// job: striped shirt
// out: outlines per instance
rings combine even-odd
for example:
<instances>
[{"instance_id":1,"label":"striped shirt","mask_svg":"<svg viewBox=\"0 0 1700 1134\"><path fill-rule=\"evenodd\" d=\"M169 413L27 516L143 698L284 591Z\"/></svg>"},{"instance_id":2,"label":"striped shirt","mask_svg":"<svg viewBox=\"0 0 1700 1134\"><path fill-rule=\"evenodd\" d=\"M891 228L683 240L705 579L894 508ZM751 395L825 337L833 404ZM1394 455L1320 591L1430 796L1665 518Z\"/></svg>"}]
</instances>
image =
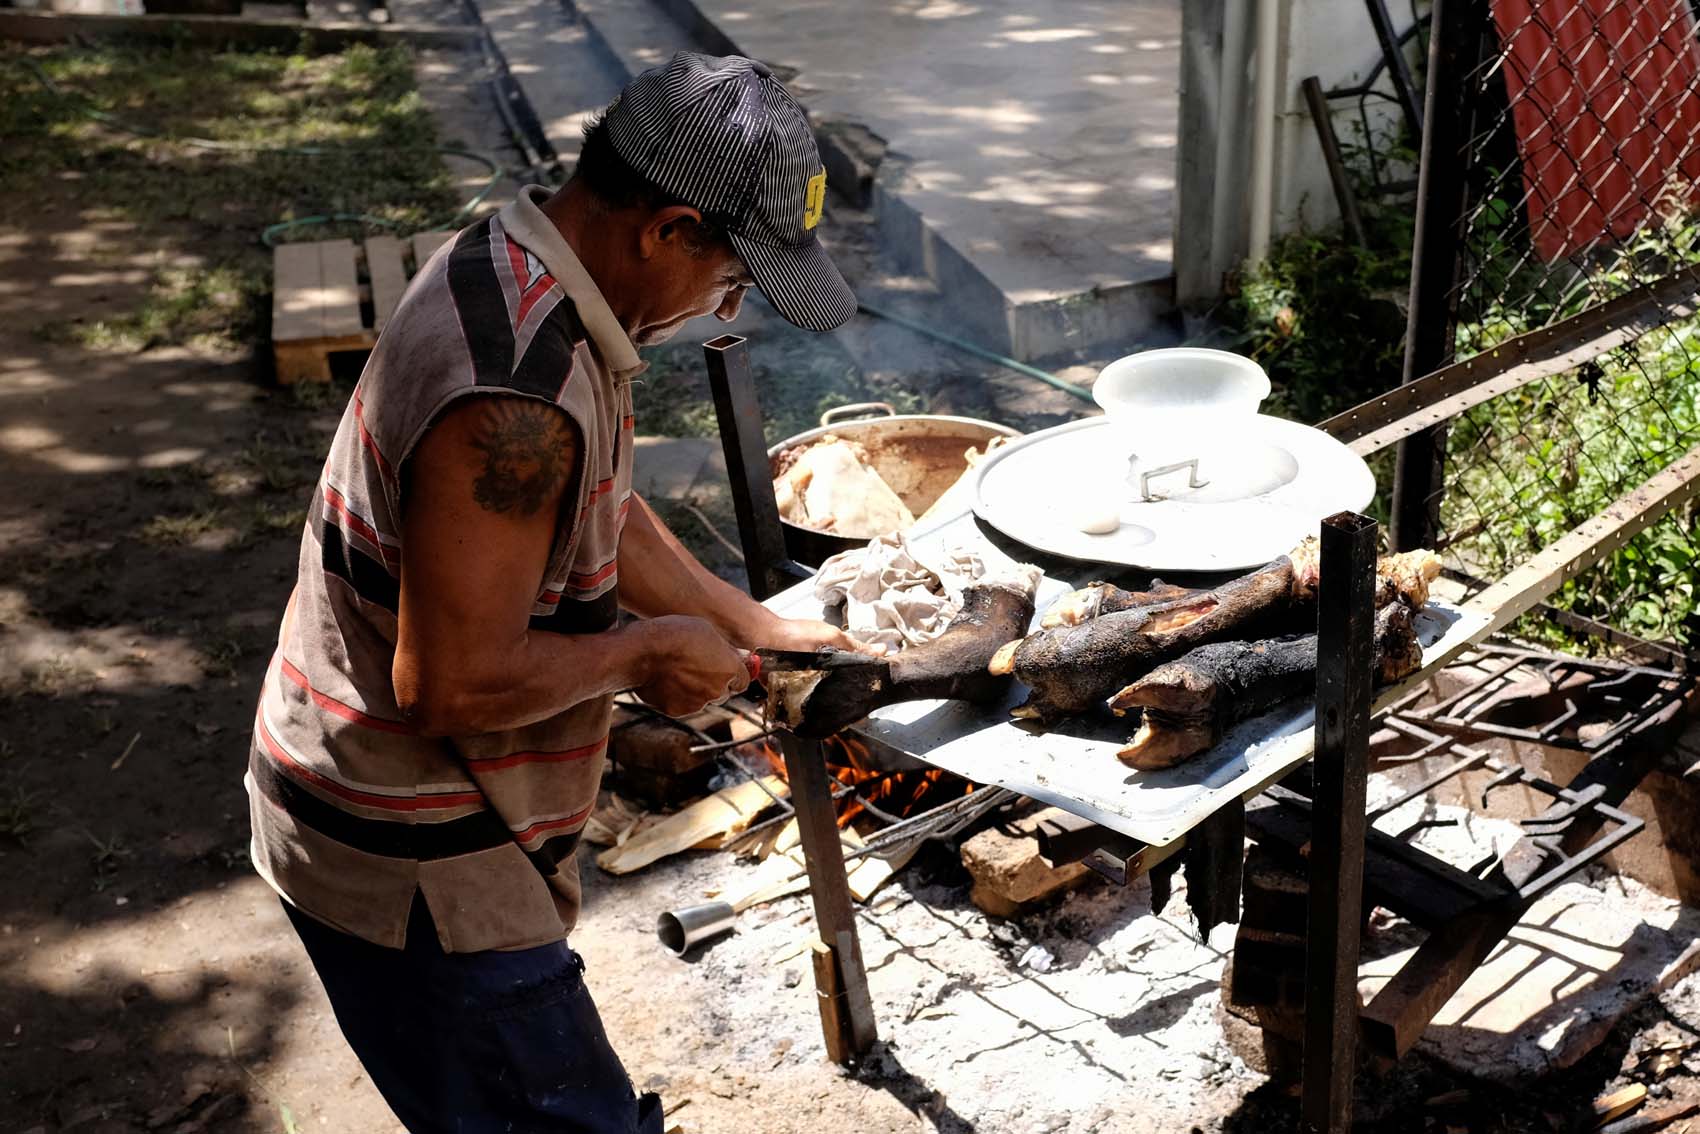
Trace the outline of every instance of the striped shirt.
<instances>
[{"instance_id":1,"label":"striped shirt","mask_svg":"<svg viewBox=\"0 0 1700 1134\"><path fill-rule=\"evenodd\" d=\"M502 213L464 229L421 268L377 344L345 411L309 509L294 596L261 692L247 774L256 869L289 901L326 923L382 946L401 947L413 895L422 893L447 952L526 947L560 939L576 920L581 895L574 852L600 783L611 713L610 698L596 698L522 729L450 739L420 736L402 720L392 682L400 578L406 556L401 527L401 475L427 429L450 405L467 396L525 397L557 405L576 423L580 439L577 500L562 508L544 574L531 606L531 629L569 634L605 632L617 621L617 551L630 497L632 410L629 382L644 367L589 275L538 205L548 191L530 186Z\"/></svg>"}]
</instances>

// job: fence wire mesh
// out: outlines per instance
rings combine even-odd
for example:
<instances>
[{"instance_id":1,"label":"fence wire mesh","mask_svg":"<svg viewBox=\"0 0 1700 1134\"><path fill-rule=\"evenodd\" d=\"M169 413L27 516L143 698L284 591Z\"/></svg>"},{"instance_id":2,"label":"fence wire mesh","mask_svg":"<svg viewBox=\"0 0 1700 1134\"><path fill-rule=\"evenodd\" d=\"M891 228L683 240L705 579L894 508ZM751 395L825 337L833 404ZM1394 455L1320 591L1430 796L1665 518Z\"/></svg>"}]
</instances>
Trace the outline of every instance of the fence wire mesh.
<instances>
[{"instance_id":1,"label":"fence wire mesh","mask_svg":"<svg viewBox=\"0 0 1700 1134\"><path fill-rule=\"evenodd\" d=\"M1450 92L1466 140L1458 154L1466 182L1456 265L1450 309L1454 355L1459 360L1700 267L1700 44L1689 0L1494 0L1488 5L1450 4L1448 12L1469 11L1466 79ZM1693 304L1669 298L1649 305L1643 334L1573 370L1502 396L1452 421L1438 497L1441 541L1453 566L1477 578L1496 579L1640 484L1700 442L1700 327ZM1700 646L1700 622L1695 613L1700 541L1693 505L1679 509L1551 599L1554 605L1643 638ZM1519 629L1538 637L1562 633L1550 620L1530 620Z\"/></svg>"}]
</instances>

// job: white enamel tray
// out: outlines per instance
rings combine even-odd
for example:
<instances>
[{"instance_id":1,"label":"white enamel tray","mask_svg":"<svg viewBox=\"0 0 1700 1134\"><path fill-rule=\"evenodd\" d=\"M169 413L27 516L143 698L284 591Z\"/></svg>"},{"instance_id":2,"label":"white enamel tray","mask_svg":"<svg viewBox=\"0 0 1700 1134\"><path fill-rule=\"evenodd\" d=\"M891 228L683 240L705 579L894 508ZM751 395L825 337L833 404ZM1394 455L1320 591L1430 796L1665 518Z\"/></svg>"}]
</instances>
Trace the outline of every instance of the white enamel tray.
<instances>
[{"instance_id":1,"label":"white enamel tray","mask_svg":"<svg viewBox=\"0 0 1700 1134\"><path fill-rule=\"evenodd\" d=\"M1155 477L1151 487L1167 498L1146 502L1129 483L1126 441L1109 418L1088 418L1030 435L996 451L978 466L973 511L1011 538L1040 551L1082 561L1170 571L1222 571L1254 568L1290 551L1327 516L1343 510L1362 511L1375 496L1375 480L1363 459L1332 437L1313 428L1278 418L1259 415L1243 419L1234 437L1206 438L1197 446L1199 486L1190 483L1188 470ZM1081 531L1080 516L1091 510L1118 512L1121 526L1109 534L1091 535Z\"/></svg>"}]
</instances>

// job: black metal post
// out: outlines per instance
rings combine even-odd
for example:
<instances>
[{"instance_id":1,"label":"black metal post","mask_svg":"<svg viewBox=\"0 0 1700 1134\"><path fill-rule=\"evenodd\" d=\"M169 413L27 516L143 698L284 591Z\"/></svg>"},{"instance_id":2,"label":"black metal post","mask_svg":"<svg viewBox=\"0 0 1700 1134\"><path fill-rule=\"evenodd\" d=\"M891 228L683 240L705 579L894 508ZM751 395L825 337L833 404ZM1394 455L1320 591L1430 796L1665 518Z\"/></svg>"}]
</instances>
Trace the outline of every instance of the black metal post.
<instances>
[{"instance_id":1,"label":"black metal post","mask_svg":"<svg viewBox=\"0 0 1700 1134\"><path fill-rule=\"evenodd\" d=\"M835 987L822 993L842 997L846 1024L846 1056L851 1059L866 1053L879 1038L855 923L853 906L821 743L782 732L777 735L785 758L793 806L796 811L819 937L830 949L837 967ZM828 1037L829 1051L835 1038Z\"/></svg>"},{"instance_id":2,"label":"black metal post","mask_svg":"<svg viewBox=\"0 0 1700 1134\"><path fill-rule=\"evenodd\" d=\"M1400 106L1413 140L1421 139L1423 132L1423 114L1418 102L1415 82L1408 62L1384 0L1366 0L1366 5Z\"/></svg>"},{"instance_id":3,"label":"black metal post","mask_svg":"<svg viewBox=\"0 0 1700 1134\"><path fill-rule=\"evenodd\" d=\"M1366 246L1368 242L1356 201L1356 197L1342 159L1326 95L1318 78L1311 75L1303 80L1302 88L1318 138L1345 228L1354 241L1361 246Z\"/></svg>"},{"instance_id":4,"label":"black metal post","mask_svg":"<svg viewBox=\"0 0 1700 1134\"><path fill-rule=\"evenodd\" d=\"M731 488L750 591L757 600L764 600L808 574L790 561L775 496L765 442L765 432L754 387L745 337L727 334L706 342L703 347Z\"/></svg>"},{"instance_id":5,"label":"black metal post","mask_svg":"<svg viewBox=\"0 0 1700 1134\"><path fill-rule=\"evenodd\" d=\"M1375 616L1373 594L1378 528L1374 520L1352 513L1341 513L1324 520L1321 530L1313 822L1310 854L1302 1113L1306 1130L1320 1134L1345 1134L1350 1130L1360 1006L1357 986L1364 872L1369 735L1374 683L1373 631Z\"/></svg>"},{"instance_id":6,"label":"black metal post","mask_svg":"<svg viewBox=\"0 0 1700 1134\"><path fill-rule=\"evenodd\" d=\"M1460 0L1434 0L1420 165L1406 349L1402 382L1411 382L1445 365L1452 353L1452 294L1457 276L1459 229L1466 202L1466 172L1463 157L1465 101L1464 81L1469 69L1470 6ZM1392 502L1390 541L1396 551L1432 546L1438 533L1446 430L1437 426L1399 442Z\"/></svg>"}]
</instances>

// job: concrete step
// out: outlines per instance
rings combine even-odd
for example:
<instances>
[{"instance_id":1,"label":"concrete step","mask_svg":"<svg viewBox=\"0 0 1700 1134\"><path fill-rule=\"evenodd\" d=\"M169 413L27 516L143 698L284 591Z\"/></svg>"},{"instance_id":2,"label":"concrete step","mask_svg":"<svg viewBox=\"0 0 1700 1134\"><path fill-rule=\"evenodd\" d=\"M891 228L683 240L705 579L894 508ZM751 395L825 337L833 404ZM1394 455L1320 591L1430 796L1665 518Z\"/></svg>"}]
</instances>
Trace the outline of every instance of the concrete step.
<instances>
[{"instance_id":1,"label":"concrete step","mask_svg":"<svg viewBox=\"0 0 1700 1134\"><path fill-rule=\"evenodd\" d=\"M678 50L749 54L773 65L810 111L834 188L871 214L881 247L900 273L925 278L944 300L948 324L991 349L1019 359L1098 355L1161 335L1173 311L1169 221L1178 58L1178 0L1138 0L1130 7L1107 0L1061 0L1063 11L1037 28L1012 0L969 8L932 24L905 14L873 20L859 7L799 9L770 0L574 0L591 36L630 74L660 64ZM974 36L1005 38L994 46L1032 57L1021 81ZM1088 41L1075 52L1056 47L1074 40ZM1104 95L1119 84L1130 93Z\"/></svg>"}]
</instances>

